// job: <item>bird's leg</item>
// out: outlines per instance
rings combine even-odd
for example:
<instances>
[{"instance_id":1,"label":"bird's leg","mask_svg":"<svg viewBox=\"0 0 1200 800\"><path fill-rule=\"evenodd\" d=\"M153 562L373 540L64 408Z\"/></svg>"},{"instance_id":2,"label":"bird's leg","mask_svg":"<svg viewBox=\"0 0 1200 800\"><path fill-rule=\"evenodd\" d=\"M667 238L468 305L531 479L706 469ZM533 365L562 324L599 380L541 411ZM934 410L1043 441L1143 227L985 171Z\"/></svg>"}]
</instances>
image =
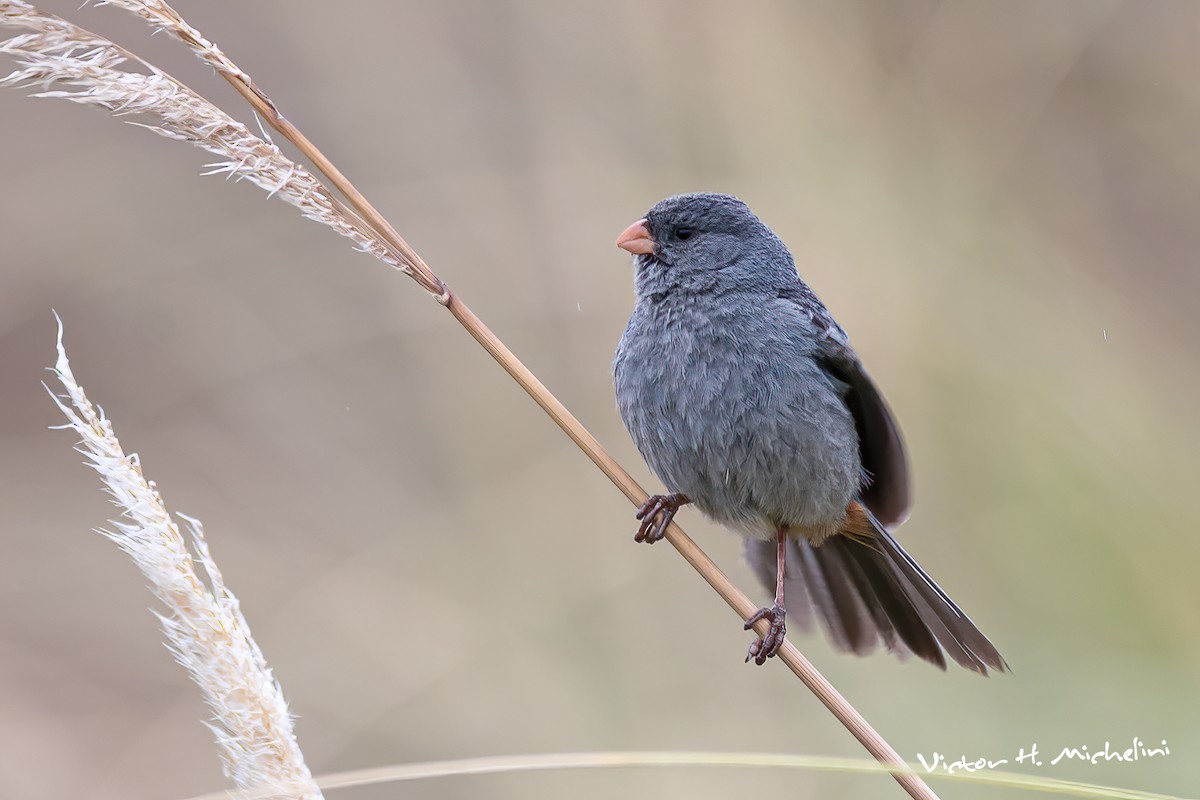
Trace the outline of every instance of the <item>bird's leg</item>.
<instances>
[{"instance_id":1,"label":"bird's leg","mask_svg":"<svg viewBox=\"0 0 1200 800\"><path fill-rule=\"evenodd\" d=\"M649 497L638 510L635 518L642 522L634 538L635 542L643 542L651 544L663 538L674 516L680 507L691 502L685 494L678 493L667 495L654 495Z\"/></svg>"},{"instance_id":2,"label":"bird's leg","mask_svg":"<svg viewBox=\"0 0 1200 800\"><path fill-rule=\"evenodd\" d=\"M775 656L785 640L786 633L784 591L786 552L786 527L780 527L777 533L777 574L775 600L773 606L759 609L745 624L745 630L751 629L756 622L765 619L770 619L770 625L766 635L757 637L750 647L746 659L747 663L752 657L757 665L763 665L768 658Z\"/></svg>"}]
</instances>

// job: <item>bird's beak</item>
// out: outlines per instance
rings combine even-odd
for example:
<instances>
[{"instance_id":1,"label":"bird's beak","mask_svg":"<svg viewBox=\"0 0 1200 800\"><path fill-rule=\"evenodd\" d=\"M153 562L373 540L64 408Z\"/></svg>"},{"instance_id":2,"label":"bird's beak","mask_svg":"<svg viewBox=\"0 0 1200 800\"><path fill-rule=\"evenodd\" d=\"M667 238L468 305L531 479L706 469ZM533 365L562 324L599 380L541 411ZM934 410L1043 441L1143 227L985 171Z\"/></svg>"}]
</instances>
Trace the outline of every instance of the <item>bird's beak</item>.
<instances>
[{"instance_id":1,"label":"bird's beak","mask_svg":"<svg viewBox=\"0 0 1200 800\"><path fill-rule=\"evenodd\" d=\"M616 246L633 254L654 254L656 246L648 227L646 219L640 219L624 230L616 240Z\"/></svg>"}]
</instances>

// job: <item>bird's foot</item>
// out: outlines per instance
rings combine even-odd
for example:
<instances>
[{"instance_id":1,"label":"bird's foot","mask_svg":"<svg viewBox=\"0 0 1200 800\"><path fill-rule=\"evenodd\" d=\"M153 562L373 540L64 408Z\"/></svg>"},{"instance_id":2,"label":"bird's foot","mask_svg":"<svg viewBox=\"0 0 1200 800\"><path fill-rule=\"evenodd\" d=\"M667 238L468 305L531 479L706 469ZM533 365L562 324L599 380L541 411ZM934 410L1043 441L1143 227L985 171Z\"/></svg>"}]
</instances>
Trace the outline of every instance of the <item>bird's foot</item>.
<instances>
[{"instance_id":1,"label":"bird's foot","mask_svg":"<svg viewBox=\"0 0 1200 800\"><path fill-rule=\"evenodd\" d=\"M680 507L691 502L689 498L683 494L677 493L668 495L654 495L649 497L638 510L635 518L642 522L634 538L635 542L644 542L651 545L665 536L666 530Z\"/></svg>"},{"instance_id":2,"label":"bird's foot","mask_svg":"<svg viewBox=\"0 0 1200 800\"><path fill-rule=\"evenodd\" d=\"M753 658L757 665L763 665L768 658L775 656L785 640L786 632L785 609L779 605L759 609L745 624L744 629L749 631L759 620L770 619L770 625L766 634L756 638L749 648L746 659L747 663Z\"/></svg>"}]
</instances>

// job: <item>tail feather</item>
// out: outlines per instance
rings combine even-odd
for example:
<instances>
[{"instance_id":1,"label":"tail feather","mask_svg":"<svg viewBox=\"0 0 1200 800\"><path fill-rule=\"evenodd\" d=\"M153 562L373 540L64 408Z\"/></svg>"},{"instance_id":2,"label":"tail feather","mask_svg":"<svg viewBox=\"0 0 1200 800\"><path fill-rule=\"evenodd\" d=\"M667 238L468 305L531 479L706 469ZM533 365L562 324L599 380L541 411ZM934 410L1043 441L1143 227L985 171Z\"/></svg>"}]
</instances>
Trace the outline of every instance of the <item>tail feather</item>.
<instances>
[{"instance_id":1,"label":"tail feather","mask_svg":"<svg viewBox=\"0 0 1200 800\"><path fill-rule=\"evenodd\" d=\"M941 625L944 636L938 631L926 613L922 615L930 624L939 642L958 664L986 675L987 667L1000 672L1009 671L1008 665L991 642L887 531L879 527L880 541L884 553L902 578L904 588L913 598L915 607L933 613Z\"/></svg>"},{"instance_id":2,"label":"tail feather","mask_svg":"<svg viewBox=\"0 0 1200 800\"><path fill-rule=\"evenodd\" d=\"M874 610L874 619L889 650L900 653L913 653L945 670L946 662L936 639L923 620L921 615L904 593L902 588L879 553L863 542L838 537L824 543L819 549L830 549L850 567L849 571L854 578L857 589L868 606ZM794 543L799 550L810 546L807 541Z\"/></svg>"},{"instance_id":3,"label":"tail feather","mask_svg":"<svg viewBox=\"0 0 1200 800\"><path fill-rule=\"evenodd\" d=\"M796 549L806 562L815 562L809 571L819 571L827 587L833 607L823 614L826 620L836 616L840 619L842 630L842 648L858 655L865 655L874 649L879 639L878 628L864 600L857 591L849 573L852 566L834 552L825 548Z\"/></svg>"},{"instance_id":4,"label":"tail feather","mask_svg":"<svg viewBox=\"0 0 1200 800\"><path fill-rule=\"evenodd\" d=\"M1007 671L1008 665L988 639L870 513L863 509L870 524L869 532L856 531L855 535L835 535L816 547L802 536L789 540L785 577L785 601L790 616L808 629L814 616L818 618L835 647L861 655L870 652L881 639L887 649L903 656L910 653L945 669L947 655L961 666L984 675L990 670ZM775 543L747 539L747 558L762 583L773 591L775 581Z\"/></svg>"}]
</instances>

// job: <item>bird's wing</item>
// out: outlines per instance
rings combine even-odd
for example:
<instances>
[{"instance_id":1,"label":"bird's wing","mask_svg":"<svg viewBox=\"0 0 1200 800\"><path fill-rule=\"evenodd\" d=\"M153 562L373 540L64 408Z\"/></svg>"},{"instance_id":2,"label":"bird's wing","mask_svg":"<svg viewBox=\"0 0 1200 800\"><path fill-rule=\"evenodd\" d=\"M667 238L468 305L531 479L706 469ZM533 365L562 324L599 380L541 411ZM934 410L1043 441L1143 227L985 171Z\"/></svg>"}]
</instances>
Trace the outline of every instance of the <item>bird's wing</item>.
<instances>
[{"instance_id":1,"label":"bird's wing","mask_svg":"<svg viewBox=\"0 0 1200 800\"><path fill-rule=\"evenodd\" d=\"M798 281L779 293L779 297L791 300L809 316L818 339L819 362L828 373L847 387L845 400L855 421L860 443L860 458L870 481L859 499L887 529L894 529L907 518L911 504L910 479L906 451L899 427L882 395L866 372L849 342L848 336L805 283Z\"/></svg>"},{"instance_id":2,"label":"bird's wing","mask_svg":"<svg viewBox=\"0 0 1200 800\"><path fill-rule=\"evenodd\" d=\"M887 529L894 529L907 518L911 504L911 489L906 451L899 427L885 400L849 345L828 338L821 350L826 354L821 360L822 366L834 377L848 386L845 400L854 418L859 438L861 460L869 480L859 499Z\"/></svg>"}]
</instances>

